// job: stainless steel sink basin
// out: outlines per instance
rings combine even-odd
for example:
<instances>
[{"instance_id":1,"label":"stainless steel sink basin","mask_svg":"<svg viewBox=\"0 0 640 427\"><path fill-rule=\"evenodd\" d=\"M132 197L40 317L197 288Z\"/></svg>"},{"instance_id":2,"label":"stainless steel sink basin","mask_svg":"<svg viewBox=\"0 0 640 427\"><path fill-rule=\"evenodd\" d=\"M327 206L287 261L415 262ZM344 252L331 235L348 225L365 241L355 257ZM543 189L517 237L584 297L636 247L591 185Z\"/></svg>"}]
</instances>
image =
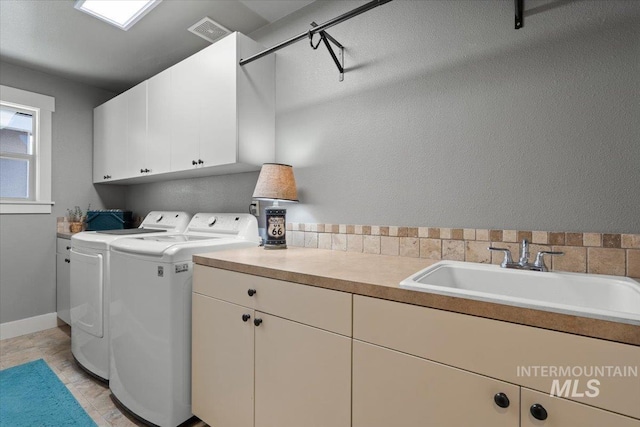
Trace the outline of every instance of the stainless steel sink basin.
<instances>
[{"instance_id":1,"label":"stainless steel sink basin","mask_svg":"<svg viewBox=\"0 0 640 427\"><path fill-rule=\"evenodd\" d=\"M501 268L495 265L450 261L441 261L411 276L400 283L401 288L504 304L528 308L640 325L640 283L630 278L614 276L557 272L541 272Z\"/></svg>"}]
</instances>

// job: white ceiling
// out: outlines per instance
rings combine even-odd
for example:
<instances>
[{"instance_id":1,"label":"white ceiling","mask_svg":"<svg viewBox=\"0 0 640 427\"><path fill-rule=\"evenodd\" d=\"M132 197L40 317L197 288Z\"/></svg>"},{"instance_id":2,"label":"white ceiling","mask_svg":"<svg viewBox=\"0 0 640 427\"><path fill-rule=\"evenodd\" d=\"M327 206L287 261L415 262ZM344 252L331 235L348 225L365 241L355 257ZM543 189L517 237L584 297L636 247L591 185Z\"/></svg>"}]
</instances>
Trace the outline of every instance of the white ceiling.
<instances>
[{"instance_id":1,"label":"white ceiling","mask_svg":"<svg viewBox=\"0 0 640 427\"><path fill-rule=\"evenodd\" d=\"M0 0L0 59L9 62L60 76L119 93L163 70L209 45L207 41L191 33L187 29L206 15L230 30L248 34L313 2L313 0L164 0L128 31L124 31L74 9L74 0Z\"/></svg>"}]
</instances>

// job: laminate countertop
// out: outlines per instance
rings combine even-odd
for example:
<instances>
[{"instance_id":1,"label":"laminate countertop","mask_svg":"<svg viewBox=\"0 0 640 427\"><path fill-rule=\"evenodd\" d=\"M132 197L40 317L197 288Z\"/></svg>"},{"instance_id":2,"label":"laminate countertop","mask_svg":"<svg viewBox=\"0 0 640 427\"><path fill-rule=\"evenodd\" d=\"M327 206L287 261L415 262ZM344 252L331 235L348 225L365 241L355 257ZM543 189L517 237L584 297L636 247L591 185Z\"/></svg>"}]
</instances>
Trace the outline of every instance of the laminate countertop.
<instances>
[{"instance_id":1,"label":"laminate countertop","mask_svg":"<svg viewBox=\"0 0 640 427\"><path fill-rule=\"evenodd\" d=\"M403 289L399 288L399 283L411 275L437 262L433 260L306 248L291 247L285 250L268 250L256 248L220 251L193 256L194 262L201 265L254 275L394 301L546 329L640 346L640 326L603 320L506 305Z\"/></svg>"}]
</instances>

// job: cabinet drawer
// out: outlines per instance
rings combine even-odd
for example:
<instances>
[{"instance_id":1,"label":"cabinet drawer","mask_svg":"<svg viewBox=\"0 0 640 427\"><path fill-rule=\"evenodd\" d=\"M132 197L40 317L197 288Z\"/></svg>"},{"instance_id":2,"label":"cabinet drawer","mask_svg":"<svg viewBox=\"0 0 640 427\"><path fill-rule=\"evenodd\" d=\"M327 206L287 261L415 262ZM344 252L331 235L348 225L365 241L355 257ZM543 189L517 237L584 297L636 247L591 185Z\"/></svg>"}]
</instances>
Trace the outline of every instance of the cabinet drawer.
<instances>
[{"instance_id":1,"label":"cabinet drawer","mask_svg":"<svg viewBox=\"0 0 640 427\"><path fill-rule=\"evenodd\" d=\"M353 338L379 345L495 378L535 389L550 394L554 381L579 380L581 389L567 398L640 419L640 377L640 347L611 342L455 313L355 295L354 300ZM635 375L617 376L587 376L591 367L598 368L610 366L623 368L630 367L635 368ZM587 381L593 377L600 382L598 395L594 397L580 396ZM568 368L573 372L574 366L579 376L562 377L557 373Z\"/></svg>"},{"instance_id":2,"label":"cabinet drawer","mask_svg":"<svg viewBox=\"0 0 640 427\"><path fill-rule=\"evenodd\" d=\"M68 255L70 250L71 244L71 240L69 239L62 238L58 237L57 239L57 243L56 252L60 254L66 254Z\"/></svg>"},{"instance_id":3,"label":"cabinet drawer","mask_svg":"<svg viewBox=\"0 0 640 427\"><path fill-rule=\"evenodd\" d=\"M288 319L351 337L352 313L352 294L256 276L203 266L195 264L194 268L193 291L198 293ZM256 291L253 295L249 296L249 290Z\"/></svg>"}]
</instances>

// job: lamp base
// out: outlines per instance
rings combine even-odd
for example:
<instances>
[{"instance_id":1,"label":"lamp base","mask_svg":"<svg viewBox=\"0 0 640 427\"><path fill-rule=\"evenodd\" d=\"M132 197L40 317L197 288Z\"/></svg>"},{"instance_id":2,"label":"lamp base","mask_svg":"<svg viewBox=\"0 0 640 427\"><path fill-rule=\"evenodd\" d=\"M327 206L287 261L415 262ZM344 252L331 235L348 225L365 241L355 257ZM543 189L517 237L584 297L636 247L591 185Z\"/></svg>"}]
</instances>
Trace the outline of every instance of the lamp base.
<instances>
[{"instance_id":1,"label":"lamp base","mask_svg":"<svg viewBox=\"0 0 640 427\"><path fill-rule=\"evenodd\" d=\"M264 243L264 248L269 250L276 249L287 249L286 240L286 210L285 208L273 206L265 208L267 230L266 231L266 239Z\"/></svg>"}]
</instances>

